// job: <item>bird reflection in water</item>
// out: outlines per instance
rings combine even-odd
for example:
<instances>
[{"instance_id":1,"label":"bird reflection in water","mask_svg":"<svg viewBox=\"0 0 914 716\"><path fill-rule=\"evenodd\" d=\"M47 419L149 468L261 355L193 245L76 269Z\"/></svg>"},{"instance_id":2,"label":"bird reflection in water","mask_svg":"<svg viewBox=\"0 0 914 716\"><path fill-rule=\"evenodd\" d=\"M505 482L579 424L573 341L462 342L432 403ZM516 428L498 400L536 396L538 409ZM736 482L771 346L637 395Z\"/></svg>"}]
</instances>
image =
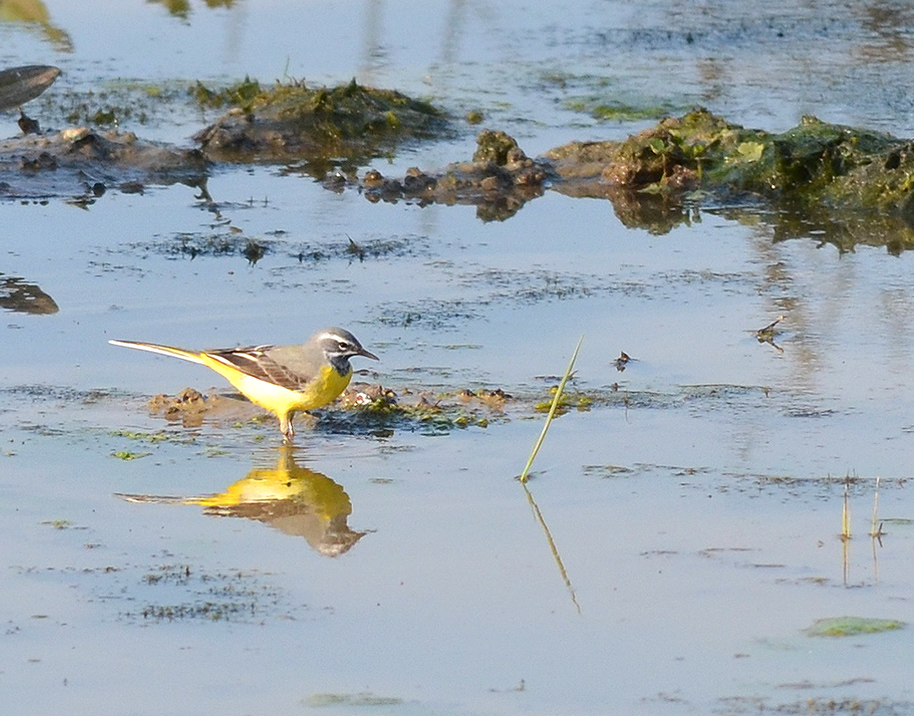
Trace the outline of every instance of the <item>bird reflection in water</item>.
<instances>
[{"instance_id":1,"label":"bird reflection in water","mask_svg":"<svg viewBox=\"0 0 914 716\"><path fill-rule=\"evenodd\" d=\"M220 493L209 495L186 497L170 497L136 494L116 493L118 497L133 502L196 505L203 507L204 514L227 517L242 517L262 522L288 535L303 537L317 552L325 556L334 557L348 552L365 533L352 530L346 523L353 507L343 487L324 474L296 465L293 446L284 445L279 448L279 459L276 467L255 469Z\"/></svg>"}]
</instances>

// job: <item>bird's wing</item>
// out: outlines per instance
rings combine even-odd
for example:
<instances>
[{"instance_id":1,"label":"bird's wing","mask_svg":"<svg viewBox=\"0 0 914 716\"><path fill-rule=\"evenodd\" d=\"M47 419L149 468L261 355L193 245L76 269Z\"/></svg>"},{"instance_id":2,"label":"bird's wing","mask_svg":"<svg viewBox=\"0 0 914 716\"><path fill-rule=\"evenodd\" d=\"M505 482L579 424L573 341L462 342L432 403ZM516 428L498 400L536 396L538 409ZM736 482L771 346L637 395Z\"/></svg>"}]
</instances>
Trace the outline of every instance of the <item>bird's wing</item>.
<instances>
[{"instance_id":1,"label":"bird's wing","mask_svg":"<svg viewBox=\"0 0 914 716\"><path fill-rule=\"evenodd\" d=\"M207 351L204 354L217 361L235 368L250 376L266 382L278 385L289 390L302 390L315 376L297 372L289 366L279 362L269 355L274 346L271 344L232 349Z\"/></svg>"}]
</instances>

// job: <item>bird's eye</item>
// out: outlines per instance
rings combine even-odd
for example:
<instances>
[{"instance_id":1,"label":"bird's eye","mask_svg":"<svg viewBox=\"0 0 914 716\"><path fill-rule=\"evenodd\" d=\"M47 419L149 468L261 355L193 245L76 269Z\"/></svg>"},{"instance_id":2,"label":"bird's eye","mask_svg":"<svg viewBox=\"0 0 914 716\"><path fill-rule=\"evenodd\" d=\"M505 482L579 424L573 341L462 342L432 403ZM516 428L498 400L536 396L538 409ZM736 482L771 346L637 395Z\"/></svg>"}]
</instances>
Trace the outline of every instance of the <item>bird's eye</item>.
<instances>
[{"instance_id":1,"label":"bird's eye","mask_svg":"<svg viewBox=\"0 0 914 716\"><path fill-rule=\"evenodd\" d=\"M351 348L350 344L344 341L338 341L338 350L342 352L346 352L350 350Z\"/></svg>"}]
</instances>

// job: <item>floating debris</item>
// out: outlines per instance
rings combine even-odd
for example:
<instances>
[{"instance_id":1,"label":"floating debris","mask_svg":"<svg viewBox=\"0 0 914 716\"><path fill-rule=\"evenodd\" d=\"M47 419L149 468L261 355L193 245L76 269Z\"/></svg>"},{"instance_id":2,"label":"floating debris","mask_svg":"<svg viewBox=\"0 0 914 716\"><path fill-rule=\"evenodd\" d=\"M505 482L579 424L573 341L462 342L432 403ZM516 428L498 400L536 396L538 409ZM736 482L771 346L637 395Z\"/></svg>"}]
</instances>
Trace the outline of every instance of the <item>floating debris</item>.
<instances>
[{"instance_id":1,"label":"floating debris","mask_svg":"<svg viewBox=\"0 0 914 716\"><path fill-rule=\"evenodd\" d=\"M756 331L757 338L759 342L773 342L774 337L779 334L779 331L775 331L776 327L785 317L784 315L780 315L772 322L766 326Z\"/></svg>"}]
</instances>

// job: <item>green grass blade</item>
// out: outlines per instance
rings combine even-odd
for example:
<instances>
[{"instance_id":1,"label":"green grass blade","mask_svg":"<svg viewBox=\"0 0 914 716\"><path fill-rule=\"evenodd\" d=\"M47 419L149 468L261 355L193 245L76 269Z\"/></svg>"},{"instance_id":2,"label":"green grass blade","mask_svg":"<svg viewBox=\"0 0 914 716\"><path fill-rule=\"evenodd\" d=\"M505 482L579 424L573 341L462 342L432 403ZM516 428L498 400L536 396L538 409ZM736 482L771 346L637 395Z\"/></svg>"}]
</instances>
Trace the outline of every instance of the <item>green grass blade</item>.
<instances>
[{"instance_id":1,"label":"green grass blade","mask_svg":"<svg viewBox=\"0 0 914 716\"><path fill-rule=\"evenodd\" d=\"M545 438L547 432L551 423L564 390L565 385L572 372L584 336L582 335L577 344L564 375L561 380L552 403L542 430L534 446L526 464L519 478L523 484L527 481L529 471L536 456Z\"/></svg>"}]
</instances>

